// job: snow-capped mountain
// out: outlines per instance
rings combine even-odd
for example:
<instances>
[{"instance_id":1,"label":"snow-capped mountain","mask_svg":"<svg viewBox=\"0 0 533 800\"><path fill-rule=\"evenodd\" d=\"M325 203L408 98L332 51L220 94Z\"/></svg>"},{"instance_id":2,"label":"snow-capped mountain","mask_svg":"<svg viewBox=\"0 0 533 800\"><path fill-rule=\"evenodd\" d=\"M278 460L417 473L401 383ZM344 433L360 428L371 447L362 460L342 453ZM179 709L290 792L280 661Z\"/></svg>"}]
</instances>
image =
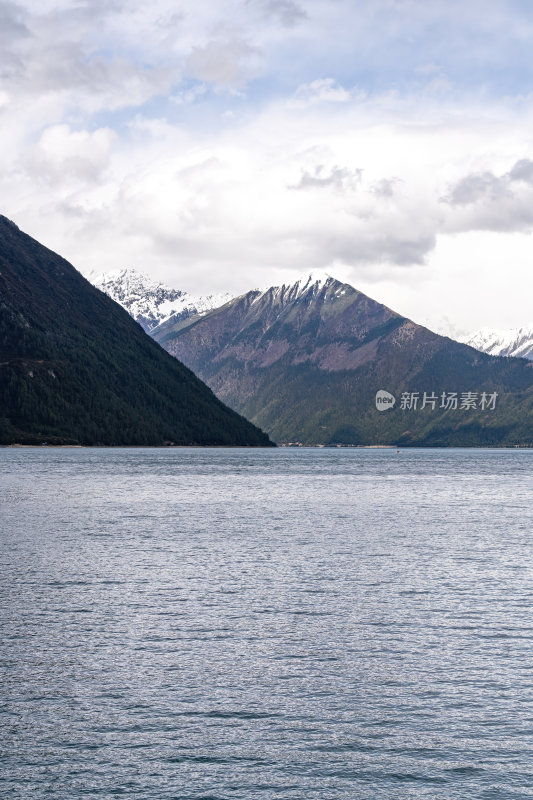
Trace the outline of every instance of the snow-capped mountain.
<instances>
[{"instance_id":1,"label":"snow-capped mountain","mask_svg":"<svg viewBox=\"0 0 533 800\"><path fill-rule=\"evenodd\" d=\"M526 358L533 361L533 323L520 328L508 330L492 330L488 328L484 328L474 333L463 341L467 344L483 352L496 356L510 356Z\"/></svg>"},{"instance_id":2,"label":"snow-capped mountain","mask_svg":"<svg viewBox=\"0 0 533 800\"><path fill-rule=\"evenodd\" d=\"M275 318L284 311L285 307L300 299L305 298L309 302L321 292L327 289L327 299L330 303L340 298L354 287L343 283L322 270L315 270L303 274L292 283L287 283L276 286L255 289L248 293L248 296L252 296L251 305L262 304L263 300L270 309Z\"/></svg>"},{"instance_id":3,"label":"snow-capped mountain","mask_svg":"<svg viewBox=\"0 0 533 800\"><path fill-rule=\"evenodd\" d=\"M316 294L322 287L333 282L338 283L336 279L324 271L316 270L311 272L307 272L301 275L295 282L274 287L269 286L263 289L255 290L259 292L256 301L263 295L270 293L283 303L291 302L311 291Z\"/></svg>"},{"instance_id":4,"label":"snow-capped mountain","mask_svg":"<svg viewBox=\"0 0 533 800\"><path fill-rule=\"evenodd\" d=\"M529 407L533 394L511 401L502 415L479 408L474 423L462 407L449 410L442 404L442 395L472 393L475 398L512 392L513 384L533 393L533 370L520 359L499 360L422 327L337 279L321 272L308 274L292 283L247 292L202 317L176 322L171 317L152 331L153 338L206 382L221 400L267 431L277 443L330 444L364 444L473 445L492 443L530 441ZM383 388L397 399L396 410L382 415L376 407L376 396ZM421 404L412 406L413 414L399 400L410 392ZM423 397L433 398L428 406Z\"/></svg>"},{"instance_id":5,"label":"snow-capped mountain","mask_svg":"<svg viewBox=\"0 0 533 800\"><path fill-rule=\"evenodd\" d=\"M203 314L226 303L232 296L226 293L198 296L192 295L185 291L171 288L133 269L124 269L106 273L91 273L89 280L98 288L124 307L130 314L148 333L164 320L173 317L176 321Z\"/></svg>"},{"instance_id":6,"label":"snow-capped mountain","mask_svg":"<svg viewBox=\"0 0 533 800\"><path fill-rule=\"evenodd\" d=\"M238 297L232 298L227 296L219 303L219 307L207 309L217 314L221 307L227 303L233 308L240 308L243 301L257 317L257 322L262 330L274 324L286 311L298 301L302 309L302 303L312 305L318 296L324 294L325 302L330 304L336 300L340 300L347 292L354 291L353 287L342 283L323 271L312 271L304 274L292 283L283 284L266 288L256 288ZM168 317L150 331L151 335L164 346L163 342L170 338L189 324L187 316L173 314Z\"/></svg>"}]
</instances>

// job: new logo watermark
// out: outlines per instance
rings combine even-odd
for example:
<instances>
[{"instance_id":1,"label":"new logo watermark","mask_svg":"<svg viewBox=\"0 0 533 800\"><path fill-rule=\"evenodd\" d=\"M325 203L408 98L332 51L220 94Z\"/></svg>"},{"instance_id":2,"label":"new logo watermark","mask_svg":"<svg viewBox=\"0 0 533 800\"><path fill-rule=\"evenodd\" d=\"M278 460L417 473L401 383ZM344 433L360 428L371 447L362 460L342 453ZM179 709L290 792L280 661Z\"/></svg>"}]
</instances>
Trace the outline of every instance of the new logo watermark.
<instances>
[{"instance_id":1,"label":"new logo watermark","mask_svg":"<svg viewBox=\"0 0 533 800\"><path fill-rule=\"evenodd\" d=\"M376 394L375 403L378 411L386 411L393 408L396 402L395 396L388 392L384 390L379 390Z\"/></svg>"},{"instance_id":2,"label":"new logo watermark","mask_svg":"<svg viewBox=\"0 0 533 800\"><path fill-rule=\"evenodd\" d=\"M407 391L401 393L398 408L402 410L422 410L427 409L434 411L438 409L445 410L454 410L469 411L473 410L490 411L495 410L498 394L497 392L443 392L439 393L431 392L411 392ZM382 412L394 408L396 401L395 396L386 390L379 390L376 394L375 402L377 410Z\"/></svg>"}]
</instances>

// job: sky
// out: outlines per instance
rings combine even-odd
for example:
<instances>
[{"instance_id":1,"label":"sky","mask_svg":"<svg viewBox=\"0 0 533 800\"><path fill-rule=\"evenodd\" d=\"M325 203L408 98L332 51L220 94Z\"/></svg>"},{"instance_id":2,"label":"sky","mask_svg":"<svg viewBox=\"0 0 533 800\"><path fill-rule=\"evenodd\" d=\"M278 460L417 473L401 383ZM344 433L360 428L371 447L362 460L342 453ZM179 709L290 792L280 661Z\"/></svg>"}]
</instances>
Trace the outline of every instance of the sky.
<instances>
[{"instance_id":1,"label":"sky","mask_svg":"<svg viewBox=\"0 0 533 800\"><path fill-rule=\"evenodd\" d=\"M431 329L457 337L479 328L515 328L533 321L533 8L530 0L329 0L76 0L0 0L0 212L87 274L132 267L170 285L196 293L226 291L234 293L295 280L306 271L323 270Z\"/></svg>"}]
</instances>

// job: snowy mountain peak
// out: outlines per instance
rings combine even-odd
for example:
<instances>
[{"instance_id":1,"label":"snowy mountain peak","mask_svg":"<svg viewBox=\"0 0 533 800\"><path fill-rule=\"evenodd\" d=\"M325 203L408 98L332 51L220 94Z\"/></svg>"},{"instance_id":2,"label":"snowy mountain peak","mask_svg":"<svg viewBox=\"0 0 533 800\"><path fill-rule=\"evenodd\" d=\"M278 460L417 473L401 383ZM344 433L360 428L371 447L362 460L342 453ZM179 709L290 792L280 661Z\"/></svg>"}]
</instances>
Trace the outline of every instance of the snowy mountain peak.
<instances>
[{"instance_id":1,"label":"snowy mountain peak","mask_svg":"<svg viewBox=\"0 0 533 800\"><path fill-rule=\"evenodd\" d=\"M104 273L100 273L92 272L89 276L89 280L95 285L104 291L108 288L115 292L119 292L125 296L131 297L135 295L139 297L143 297L149 294L155 295L162 291L166 296L181 296L183 292L173 289L162 284L161 282L155 281L147 275L131 268L124 268Z\"/></svg>"},{"instance_id":2,"label":"snowy mountain peak","mask_svg":"<svg viewBox=\"0 0 533 800\"><path fill-rule=\"evenodd\" d=\"M294 285L299 285L303 292L311 286L320 285L326 285L329 281L336 280L330 275L322 270L314 270L307 273L303 273L297 280Z\"/></svg>"},{"instance_id":3,"label":"snowy mountain peak","mask_svg":"<svg viewBox=\"0 0 533 800\"><path fill-rule=\"evenodd\" d=\"M283 304L290 303L305 295L316 296L323 287L329 287L337 283L338 287L334 297L338 297L346 293L346 290L342 288L343 282L338 280L323 270L314 270L301 274L293 283L284 283L279 285L263 287L255 290L256 296L252 302L256 304L260 299L266 295L270 295Z\"/></svg>"},{"instance_id":4,"label":"snowy mountain peak","mask_svg":"<svg viewBox=\"0 0 533 800\"><path fill-rule=\"evenodd\" d=\"M185 291L171 288L134 269L121 269L106 273L91 273L89 280L98 288L124 307L130 314L148 333L163 321L172 316L178 319L186 319L192 316L203 314L222 305L232 297L227 293L204 296L194 296Z\"/></svg>"},{"instance_id":5,"label":"snowy mountain peak","mask_svg":"<svg viewBox=\"0 0 533 800\"><path fill-rule=\"evenodd\" d=\"M533 323L519 328L507 330L501 330L482 328L462 340L467 344L483 352L496 356L510 356L526 358L533 361Z\"/></svg>"},{"instance_id":6,"label":"snowy mountain peak","mask_svg":"<svg viewBox=\"0 0 533 800\"><path fill-rule=\"evenodd\" d=\"M320 270L315 270L310 272L302 274L293 284L283 286L282 288L289 291L295 298L301 296L311 290L315 292L319 291L322 287L337 280L324 271Z\"/></svg>"},{"instance_id":7,"label":"snowy mountain peak","mask_svg":"<svg viewBox=\"0 0 533 800\"><path fill-rule=\"evenodd\" d=\"M276 287L275 290L281 293L292 301L305 295L316 296L323 288L330 289L335 288L334 292L329 299L332 300L338 298L347 293L345 282L339 280L322 270L315 270L302 275L292 284L285 284L280 287Z\"/></svg>"}]
</instances>

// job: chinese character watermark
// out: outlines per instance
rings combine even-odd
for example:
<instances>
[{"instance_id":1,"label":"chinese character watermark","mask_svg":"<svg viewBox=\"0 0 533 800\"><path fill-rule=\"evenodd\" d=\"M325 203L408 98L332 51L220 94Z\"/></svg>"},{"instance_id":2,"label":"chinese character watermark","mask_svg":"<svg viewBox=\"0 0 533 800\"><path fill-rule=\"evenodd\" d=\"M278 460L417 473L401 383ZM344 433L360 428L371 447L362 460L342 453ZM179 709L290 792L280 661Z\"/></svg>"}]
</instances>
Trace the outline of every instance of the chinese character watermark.
<instances>
[{"instance_id":1,"label":"chinese character watermark","mask_svg":"<svg viewBox=\"0 0 533 800\"><path fill-rule=\"evenodd\" d=\"M458 392L448 392L444 391L439 394L435 392L403 391L400 396L399 409L407 411L427 409L431 411L442 410L451 410L470 411L474 410L489 411L495 410L499 392L476 392L472 391ZM386 411L393 408L396 402L394 395L384 390L379 390L376 395L376 408L380 411Z\"/></svg>"}]
</instances>

